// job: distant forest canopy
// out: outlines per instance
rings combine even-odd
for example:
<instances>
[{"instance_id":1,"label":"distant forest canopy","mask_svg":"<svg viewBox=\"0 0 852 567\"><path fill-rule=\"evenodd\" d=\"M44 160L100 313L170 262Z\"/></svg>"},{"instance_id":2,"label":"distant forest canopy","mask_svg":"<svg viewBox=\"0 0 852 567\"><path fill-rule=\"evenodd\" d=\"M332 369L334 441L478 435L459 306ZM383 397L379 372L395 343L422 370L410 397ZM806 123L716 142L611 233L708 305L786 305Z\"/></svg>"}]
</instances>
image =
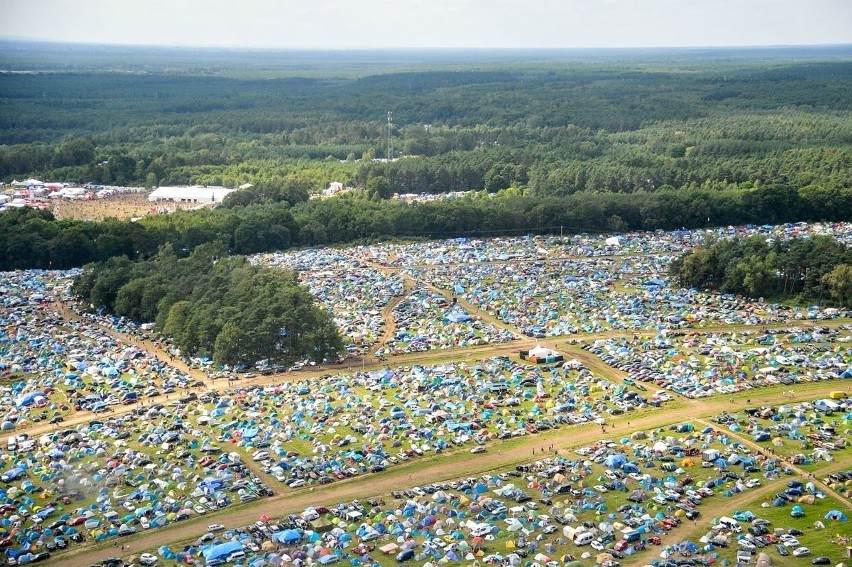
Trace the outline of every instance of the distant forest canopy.
<instances>
[{"instance_id":1,"label":"distant forest canopy","mask_svg":"<svg viewBox=\"0 0 852 567\"><path fill-rule=\"evenodd\" d=\"M852 48L651 51L293 52L137 49L0 42L0 181L37 177L52 181L121 185L255 185L251 190L234 192L218 209L145 217L137 222L56 220L49 212L22 208L0 214L0 269L87 266L72 290L92 307L150 322L188 353L209 355L220 363L332 359L342 351L342 342L329 316L290 273L261 269L233 255L399 237L422 238L667 229L809 220L850 220L852 209ZM848 254L816 240L806 262L817 282L798 273L795 253L746 243L732 251L722 246L675 263L674 273L683 283L750 292L779 290L773 268L787 275L781 293L825 293L848 304ZM469 190L463 198L411 204L389 199L396 193L443 193ZM308 200L308 196L336 181L357 189L332 200Z\"/></svg>"},{"instance_id":2,"label":"distant forest canopy","mask_svg":"<svg viewBox=\"0 0 852 567\"><path fill-rule=\"evenodd\" d=\"M182 256L201 243L218 241L236 254L384 238L658 229L809 220L849 220L852 210L852 48L645 51L389 52L236 52L0 44L0 90L0 180L35 176L54 181L153 186L174 184L255 185L252 190L233 193L218 211L145 218L140 223L54 221L49 214L29 211L0 214L0 268L77 266L116 255L149 259L167 242ZM396 193L443 193L471 190L465 199L408 205L388 199ZM335 180L357 189L345 197L311 202L307 197Z\"/></svg>"},{"instance_id":3,"label":"distant forest canopy","mask_svg":"<svg viewBox=\"0 0 852 567\"><path fill-rule=\"evenodd\" d=\"M234 186L295 175L308 182L310 190L320 190L335 180L379 195L525 187L542 196L587 192L651 192L661 187L736 186L742 188L768 184L847 189L852 183L852 47L825 49L541 52L356 52L352 53L254 52L87 48L15 50L11 44L0 44L0 66L17 72L0 74L0 180L39 176L50 180L125 185L205 184ZM393 112L390 151L399 160L389 164L370 162L388 154L387 111Z\"/></svg>"}]
</instances>

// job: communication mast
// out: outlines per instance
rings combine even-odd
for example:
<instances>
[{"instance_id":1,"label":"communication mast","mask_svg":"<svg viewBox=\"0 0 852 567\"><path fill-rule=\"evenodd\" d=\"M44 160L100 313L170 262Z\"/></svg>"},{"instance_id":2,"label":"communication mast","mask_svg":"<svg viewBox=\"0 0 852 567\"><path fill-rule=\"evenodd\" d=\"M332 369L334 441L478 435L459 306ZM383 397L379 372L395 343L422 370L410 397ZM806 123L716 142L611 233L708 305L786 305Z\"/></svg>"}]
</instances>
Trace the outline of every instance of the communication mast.
<instances>
[{"instance_id":1,"label":"communication mast","mask_svg":"<svg viewBox=\"0 0 852 567\"><path fill-rule=\"evenodd\" d=\"M387 116L387 160L389 163L392 159L393 154L392 145L393 114L392 111L388 111Z\"/></svg>"}]
</instances>

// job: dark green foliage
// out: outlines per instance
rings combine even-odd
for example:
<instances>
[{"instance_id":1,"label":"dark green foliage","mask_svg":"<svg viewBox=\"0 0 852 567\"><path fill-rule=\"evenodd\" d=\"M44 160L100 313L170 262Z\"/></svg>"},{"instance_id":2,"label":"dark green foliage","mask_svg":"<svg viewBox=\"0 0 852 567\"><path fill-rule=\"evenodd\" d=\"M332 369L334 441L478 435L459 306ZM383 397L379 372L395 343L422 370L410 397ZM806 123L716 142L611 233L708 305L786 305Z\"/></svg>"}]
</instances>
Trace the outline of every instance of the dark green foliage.
<instances>
[{"instance_id":1,"label":"dark green foliage","mask_svg":"<svg viewBox=\"0 0 852 567\"><path fill-rule=\"evenodd\" d=\"M74 284L73 293L92 308L141 321L156 321L159 330L171 337L183 351L191 354L212 356L216 362L226 364L251 363L264 358L286 364L305 359L317 361L335 358L342 350L342 342L328 312L316 306L314 298L297 281L294 274L253 266L243 258L223 255L227 252L220 244L201 244L186 258L180 259L171 246L166 246L150 260L133 263L125 258L112 258L102 263L88 265Z\"/></svg>"},{"instance_id":2,"label":"dark green foliage","mask_svg":"<svg viewBox=\"0 0 852 567\"><path fill-rule=\"evenodd\" d=\"M833 298L839 306L852 307L852 295L845 277L852 262L852 251L831 237L795 238L783 242L777 241L767 242L766 236L757 236L725 240L692 251L674 261L670 269L671 274L682 286L717 289L722 292L742 294L754 297L786 298L799 296L804 299L821 301Z\"/></svg>"},{"instance_id":3,"label":"dark green foliage","mask_svg":"<svg viewBox=\"0 0 852 567\"><path fill-rule=\"evenodd\" d=\"M54 221L49 213L21 209L0 215L0 270L34 267L71 267L120 255L131 259L152 257L160 246L171 242L179 256L186 256L199 245L216 242L226 254L249 254L300 246L313 246L396 237L434 237L517 235L529 233L592 232L667 229L812 220L846 220L852 217L852 189L804 191L779 190L777 197L760 190L663 189L655 192L623 193L577 193L561 196L539 196L533 192L510 188L493 195L481 190L461 198L413 204L375 198L375 194L356 192L332 199L303 202L290 209L286 201L148 217L134 223L111 220L102 222Z\"/></svg>"},{"instance_id":4,"label":"dark green foliage","mask_svg":"<svg viewBox=\"0 0 852 567\"><path fill-rule=\"evenodd\" d=\"M582 55L563 52L446 54L410 53L397 57L387 53L338 54L190 52L158 51L143 65L130 53L65 54L65 60L48 49L34 50L32 58L10 51L5 68L52 72L0 75L0 179L38 175L58 180L137 185L273 183L296 172L314 190L336 180L367 189L370 176L382 176L388 183L379 195L410 192L434 193L483 188L492 191L526 183L541 196L587 191L635 192L667 185L674 187L738 185L843 188L851 186L852 66L847 49L784 50ZM386 156L386 111L394 111L393 155L418 156L388 164L359 163L361 155ZM267 187L254 198L240 196L240 204L283 198L294 204L304 195ZM304 172L306 161L325 165Z\"/></svg>"}]
</instances>

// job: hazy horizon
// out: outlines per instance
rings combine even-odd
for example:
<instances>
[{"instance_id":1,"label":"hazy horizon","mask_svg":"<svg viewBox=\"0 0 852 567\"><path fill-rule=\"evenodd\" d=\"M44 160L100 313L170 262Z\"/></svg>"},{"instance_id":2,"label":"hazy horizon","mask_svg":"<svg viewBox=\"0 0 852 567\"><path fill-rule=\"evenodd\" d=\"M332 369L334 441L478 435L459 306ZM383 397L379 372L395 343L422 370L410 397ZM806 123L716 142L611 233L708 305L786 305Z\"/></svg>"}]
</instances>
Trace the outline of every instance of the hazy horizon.
<instances>
[{"instance_id":1,"label":"hazy horizon","mask_svg":"<svg viewBox=\"0 0 852 567\"><path fill-rule=\"evenodd\" d=\"M852 3L847 0L646 0L431 0L378 0L366 6L340 0L319 0L310 3L285 0L249 0L239 3L222 0L124 0L5 0L0 8L0 38L18 41L185 48L301 50L446 49L460 50L529 49L614 49L717 48L840 45L852 43Z\"/></svg>"}]
</instances>

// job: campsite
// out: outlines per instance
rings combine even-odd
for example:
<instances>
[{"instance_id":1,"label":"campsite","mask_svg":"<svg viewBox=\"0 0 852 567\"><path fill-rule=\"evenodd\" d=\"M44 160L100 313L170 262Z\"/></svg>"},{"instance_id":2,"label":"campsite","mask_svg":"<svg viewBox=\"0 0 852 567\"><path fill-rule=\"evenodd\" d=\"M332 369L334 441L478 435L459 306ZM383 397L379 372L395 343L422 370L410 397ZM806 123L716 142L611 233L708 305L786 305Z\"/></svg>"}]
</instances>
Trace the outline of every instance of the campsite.
<instances>
[{"instance_id":1,"label":"campsite","mask_svg":"<svg viewBox=\"0 0 852 567\"><path fill-rule=\"evenodd\" d=\"M278 518L263 515L257 523L214 535L179 551L166 547L157 550L161 557L182 562L194 555L227 560L236 550L274 565L300 559L307 562L391 565L409 551L414 562L468 562L521 564L530 558L561 563L644 559L651 553L674 559L691 558L712 563L733 560L754 549L780 545L791 552L807 544L815 555L837 552L839 542L826 540L816 530L842 530L846 515L836 508L837 502L816 490L811 482L806 485L768 459L753 459L748 448L709 427L698 433L690 425L657 431L633 433L634 439L608 440L575 450L572 456L549 456L499 472L412 487L375 498L311 506L298 513ZM789 486L785 493L806 492L797 504L768 504L749 497L765 481ZM745 507L716 518L702 517L702 509L734 498ZM798 538L787 539L788 532L799 529ZM713 467L703 466L707 457L716 461ZM762 466L754 473L748 472L754 462Z\"/></svg>"},{"instance_id":2,"label":"campsite","mask_svg":"<svg viewBox=\"0 0 852 567\"><path fill-rule=\"evenodd\" d=\"M3 442L1 532L4 557L23 564L48 551L50 564L85 564L116 553L115 544L129 542L137 562L144 551L161 564L331 564L529 564L629 565L688 558L724 563L765 552L779 565L793 565L778 546L789 529L800 530L799 546L839 562L841 546L831 541L849 515L851 405L848 400L852 334L848 314L838 309L781 305L670 286L666 277L667 262L706 235L679 231L646 235L530 237L377 245L260 255L251 261L293 271L328 310L348 344L346 357L324 366L222 368L206 357L181 353L148 326L83 310L68 295L75 271L22 271L3 274L0 349ZM852 239L850 224L716 229L716 236L749 232L790 239L792 231ZM772 529L757 535L751 516L768 520ZM226 528L204 536L214 522Z\"/></svg>"}]
</instances>

